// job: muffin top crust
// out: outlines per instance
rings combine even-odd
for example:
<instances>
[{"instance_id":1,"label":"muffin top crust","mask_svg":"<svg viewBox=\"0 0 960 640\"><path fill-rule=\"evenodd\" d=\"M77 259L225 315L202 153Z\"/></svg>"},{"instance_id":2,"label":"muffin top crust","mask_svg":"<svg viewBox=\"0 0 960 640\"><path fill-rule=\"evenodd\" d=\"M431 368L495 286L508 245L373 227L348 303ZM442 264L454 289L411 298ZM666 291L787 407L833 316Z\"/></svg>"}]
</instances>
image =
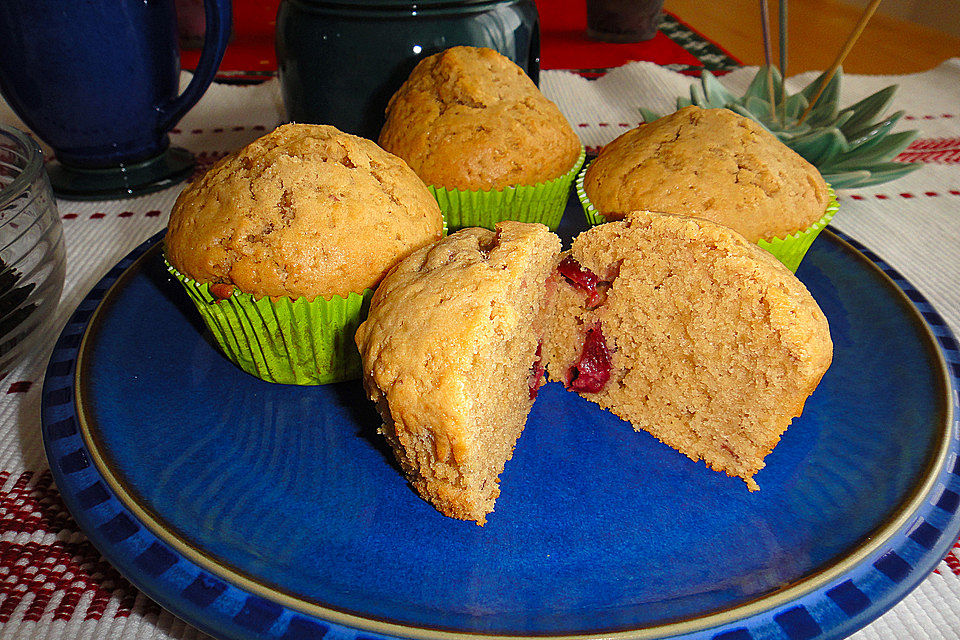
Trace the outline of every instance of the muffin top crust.
<instances>
[{"instance_id":1,"label":"muffin top crust","mask_svg":"<svg viewBox=\"0 0 960 640\"><path fill-rule=\"evenodd\" d=\"M488 48L457 46L423 59L391 99L386 110L386 121L379 138L382 147L404 159L427 184L450 189L473 190L500 189L507 186L536 184L559 177L572 168L580 155L580 142L572 128L555 104L546 98L521 68L500 53Z\"/></svg>"},{"instance_id":2,"label":"muffin top crust","mask_svg":"<svg viewBox=\"0 0 960 640\"><path fill-rule=\"evenodd\" d=\"M828 186L816 168L755 122L726 109L706 109L690 106L625 133L604 147L585 173L584 190L594 207L608 219L619 219L632 210L645 210L704 218L734 229L752 242L784 236L804 230L823 216L829 201Z\"/></svg>"},{"instance_id":3,"label":"muffin top crust","mask_svg":"<svg viewBox=\"0 0 960 640\"><path fill-rule=\"evenodd\" d=\"M256 296L291 297L342 296L376 286L388 270L409 253L442 237L443 222L439 207L421 180L404 162L371 142L324 125L291 124L282 126L215 164L207 173L184 190L173 207L165 242L166 257L180 272L202 283L228 283Z\"/></svg>"}]
</instances>

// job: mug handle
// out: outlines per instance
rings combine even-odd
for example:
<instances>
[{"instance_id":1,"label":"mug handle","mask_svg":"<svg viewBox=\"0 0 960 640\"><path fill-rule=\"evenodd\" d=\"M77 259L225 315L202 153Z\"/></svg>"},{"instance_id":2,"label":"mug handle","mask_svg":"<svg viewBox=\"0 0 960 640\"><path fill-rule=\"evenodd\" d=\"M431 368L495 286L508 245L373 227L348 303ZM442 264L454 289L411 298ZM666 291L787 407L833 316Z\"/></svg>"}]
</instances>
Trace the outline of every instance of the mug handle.
<instances>
[{"instance_id":1,"label":"mug handle","mask_svg":"<svg viewBox=\"0 0 960 640\"><path fill-rule=\"evenodd\" d=\"M169 131L202 96L213 80L224 54L229 40L232 20L232 9L231 0L204 0L205 29L203 46L194 75L182 94L159 108L161 118L160 123L161 131Z\"/></svg>"}]
</instances>

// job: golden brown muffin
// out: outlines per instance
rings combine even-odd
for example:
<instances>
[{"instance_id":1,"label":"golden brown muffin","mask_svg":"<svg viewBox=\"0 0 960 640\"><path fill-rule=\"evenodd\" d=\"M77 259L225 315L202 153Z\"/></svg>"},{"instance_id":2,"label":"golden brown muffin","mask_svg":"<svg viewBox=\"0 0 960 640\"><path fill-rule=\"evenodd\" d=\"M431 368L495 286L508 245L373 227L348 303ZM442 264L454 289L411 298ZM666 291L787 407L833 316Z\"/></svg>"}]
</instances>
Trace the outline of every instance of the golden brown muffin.
<instances>
[{"instance_id":1,"label":"golden brown muffin","mask_svg":"<svg viewBox=\"0 0 960 640\"><path fill-rule=\"evenodd\" d=\"M171 213L165 246L167 258L176 269L202 283L228 283L254 296L324 298L373 288L391 267L412 251L440 239L443 223L439 207L420 178L401 160L371 142L324 125L289 124L280 127L219 162L181 193Z\"/></svg>"},{"instance_id":2,"label":"golden brown muffin","mask_svg":"<svg viewBox=\"0 0 960 640\"><path fill-rule=\"evenodd\" d=\"M534 400L543 370L539 366L539 342L544 330L543 311L547 297L546 280L554 271L560 246L559 239L542 225L506 221L498 225L496 232L477 228L464 229L431 246L414 252L387 275L375 293L367 319L355 334L363 362L364 385L385 421L381 430L415 490L445 515L484 524L499 494L499 475L512 454Z\"/></svg>"},{"instance_id":3,"label":"golden brown muffin","mask_svg":"<svg viewBox=\"0 0 960 640\"><path fill-rule=\"evenodd\" d=\"M689 106L653 122L628 131L604 147L595 161L588 167L584 179L584 191L595 208L609 220L621 219L628 211L645 210L699 217L733 228L752 242L780 238L805 229L824 216L828 202L827 185L816 168L753 121L726 109L705 109Z\"/></svg>"},{"instance_id":4,"label":"golden brown muffin","mask_svg":"<svg viewBox=\"0 0 960 640\"><path fill-rule=\"evenodd\" d=\"M798 416L832 361L832 344L826 318L803 284L773 257L732 230L712 222L689 217L631 211L624 220L600 225L579 235L557 269L561 276L555 298L555 324L542 350L548 375L695 460L702 459L709 467L743 479L751 490L759 488L753 478L794 417Z\"/></svg>"},{"instance_id":5,"label":"golden brown muffin","mask_svg":"<svg viewBox=\"0 0 960 640\"><path fill-rule=\"evenodd\" d=\"M580 143L574 131L554 103L545 98L530 78L512 61L492 49L457 46L421 60L406 81L390 100L379 142L382 147L404 159L427 184L448 189L473 190L495 190L514 185L532 185L559 177L573 167L580 154Z\"/></svg>"}]
</instances>

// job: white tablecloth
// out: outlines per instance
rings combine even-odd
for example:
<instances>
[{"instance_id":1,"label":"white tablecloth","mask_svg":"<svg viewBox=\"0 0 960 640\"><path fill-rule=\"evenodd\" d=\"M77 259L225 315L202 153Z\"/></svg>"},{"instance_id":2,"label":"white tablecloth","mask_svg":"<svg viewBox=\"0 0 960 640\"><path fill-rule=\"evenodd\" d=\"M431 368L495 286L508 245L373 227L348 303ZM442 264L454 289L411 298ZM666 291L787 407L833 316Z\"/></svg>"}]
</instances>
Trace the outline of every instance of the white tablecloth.
<instances>
[{"instance_id":1,"label":"white tablecloth","mask_svg":"<svg viewBox=\"0 0 960 640\"><path fill-rule=\"evenodd\" d=\"M59 329L92 286L129 251L162 228L182 185L152 195L120 201L88 202L59 201L68 258L67 280L55 324L46 342L0 381L0 522L0 638L66 638L181 639L205 637L138 593L98 556L61 506L44 455L39 432L40 396L45 365ZM951 59L932 71L904 76L845 76L841 104L845 106L891 83L900 85L891 109L906 111L897 129L919 128L921 139L912 146L911 159L926 164L922 169L888 184L839 192L841 209L831 225L866 245L913 283L946 320L956 336L960 331L960 59ZM598 147L640 122L639 106L666 113L695 80L648 63L631 63L592 81L564 71L543 71L541 89L561 107L587 147ZM285 119L277 81L252 86L214 85L172 133L173 143L196 152L202 167L275 127ZM854 635L857 640L919 639L960 639L960 561L953 551L921 585L885 615ZM735 92L742 92L756 69L742 69L725 76L722 81ZM814 73L789 79L788 88L794 92L812 80ZM23 126L0 101L0 122Z\"/></svg>"}]
</instances>

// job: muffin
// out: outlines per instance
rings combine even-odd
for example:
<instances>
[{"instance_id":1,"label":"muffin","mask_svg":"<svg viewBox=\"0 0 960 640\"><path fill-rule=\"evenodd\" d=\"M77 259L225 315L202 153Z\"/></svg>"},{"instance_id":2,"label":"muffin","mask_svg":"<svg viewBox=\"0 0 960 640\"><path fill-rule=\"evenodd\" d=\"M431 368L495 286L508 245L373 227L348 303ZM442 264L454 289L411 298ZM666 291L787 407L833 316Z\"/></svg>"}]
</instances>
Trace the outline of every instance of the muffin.
<instances>
[{"instance_id":1,"label":"muffin","mask_svg":"<svg viewBox=\"0 0 960 640\"><path fill-rule=\"evenodd\" d=\"M374 295L367 319L360 326L355 337L363 360L363 384L383 416L382 432L415 491L445 515L484 524L499 494L499 477L522 431L542 378L539 345L546 329L544 312L548 298L546 280L555 270L561 242L543 225L504 221L494 231L478 228L464 229L431 246L415 251L387 275Z\"/></svg>"},{"instance_id":2,"label":"muffin","mask_svg":"<svg viewBox=\"0 0 960 640\"><path fill-rule=\"evenodd\" d=\"M591 224L623 218L628 211L645 210L699 217L730 227L778 257L794 271L811 243L837 210L836 198L816 168L755 122L726 109L706 109L690 106L627 132L605 146L578 179L578 191Z\"/></svg>"},{"instance_id":3,"label":"muffin","mask_svg":"<svg viewBox=\"0 0 960 640\"><path fill-rule=\"evenodd\" d=\"M753 478L794 417L801 415L807 397L814 391L832 361L832 344L825 316L803 284L775 258L727 227L697 218L636 211L628 213L623 220L600 225L580 234L559 264L553 328L541 351L549 376L691 458L704 461L710 468L743 479L751 491L759 488Z\"/></svg>"},{"instance_id":4,"label":"muffin","mask_svg":"<svg viewBox=\"0 0 960 640\"><path fill-rule=\"evenodd\" d=\"M520 67L493 49L457 46L421 60L389 102L378 144L405 160L433 191L451 229L480 225L493 230L497 221L508 219L544 223L553 230L559 224L571 185L583 160L583 148L572 128L555 104L546 99Z\"/></svg>"},{"instance_id":5,"label":"muffin","mask_svg":"<svg viewBox=\"0 0 960 640\"><path fill-rule=\"evenodd\" d=\"M494 232L477 228L463 230L406 258L383 281L355 338L362 355L365 388L383 418L382 432L414 489L444 515L484 524L499 494L498 479L524 427L544 374L698 462L743 480L751 491L759 488L754 477L829 368L833 349L826 318L804 285L775 258L728 227L692 217L638 211L580 234L567 253L559 253L559 240L542 226L503 221Z\"/></svg>"},{"instance_id":6,"label":"muffin","mask_svg":"<svg viewBox=\"0 0 960 640\"><path fill-rule=\"evenodd\" d=\"M165 240L165 256L172 271L184 285L226 354L244 370L269 381L316 385L359 375L359 358L352 337L373 291L386 272L409 253L442 237L443 221L437 204L417 175L401 160L367 140L321 125L289 124L280 127L219 162L182 192L173 207Z\"/></svg>"}]
</instances>

